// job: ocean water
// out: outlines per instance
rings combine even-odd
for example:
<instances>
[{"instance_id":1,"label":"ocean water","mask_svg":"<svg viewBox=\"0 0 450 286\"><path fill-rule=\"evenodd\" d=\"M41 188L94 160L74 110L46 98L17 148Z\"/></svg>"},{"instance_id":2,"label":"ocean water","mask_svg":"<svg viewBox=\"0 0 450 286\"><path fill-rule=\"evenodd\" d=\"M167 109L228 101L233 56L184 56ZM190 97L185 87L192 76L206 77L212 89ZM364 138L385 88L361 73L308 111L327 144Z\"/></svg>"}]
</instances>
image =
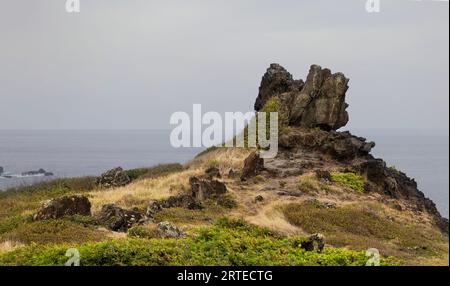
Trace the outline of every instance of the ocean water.
<instances>
[{"instance_id":1,"label":"ocean water","mask_svg":"<svg viewBox=\"0 0 450 286\"><path fill-rule=\"evenodd\" d=\"M132 168L153 166L160 163L187 162L200 152L200 149L188 148L175 149L169 145L169 131L164 130L158 131L4 131L0 130L0 166L4 167L5 171L13 175L42 168L53 173L58 177L67 177L91 175L98 175L105 171L114 167ZM365 130L352 131L353 133L378 143L372 153L377 157L382 158L391 166L403 171L418 182L419 189L434 201L443 215L448 217L449 213L449 137L444 135L420 134L409 132L385 132ZM13 178L0 178L0 190L15 186L33 183L50 178L40 177L19 177Z\"/></svg>"},{"instance_id":2,"label":"ocean water","mask_svg":"<svg viewBox=\"0 0 450 286\"><path fill-rule=\"evenodd\" d=\"M202 150L192 148L184 148L176 149L171 147L169 143L169 131L164 130L140 131L110 131L106 130L96 131L20 131L0 130L0 166L13 176L29 171L42 169L54 173L55 177L72 177L92 175L96 176L112 168L120 166L126 169L152 166L162 163L186 163ZM0 178L0 189L29 184L52 178L39 176L29 177L18 176L11 178Z\"/></svg>"}]
</instances>

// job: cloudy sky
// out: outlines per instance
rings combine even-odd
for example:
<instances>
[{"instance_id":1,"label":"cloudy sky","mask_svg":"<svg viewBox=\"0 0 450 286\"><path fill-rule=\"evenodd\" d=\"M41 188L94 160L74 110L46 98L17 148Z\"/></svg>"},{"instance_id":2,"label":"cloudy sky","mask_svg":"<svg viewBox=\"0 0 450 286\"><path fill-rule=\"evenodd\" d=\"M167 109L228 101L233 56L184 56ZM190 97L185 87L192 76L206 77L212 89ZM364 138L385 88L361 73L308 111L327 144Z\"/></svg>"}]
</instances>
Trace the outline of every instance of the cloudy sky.
<instances>
[{"instance_id":1,"label":"cloudy sky","mask_svg":"<svg viewBox=\"0 0 450 286\"><path fill-rule=\"evenodd\" d=\"M318 64L346 74L351 80L348 95L351 128L436 130L448 134L449 102L449 17L448 2L396 0L381 0L381 13L367 14L364 0L160 0L81 0L81 14L68 14L65 10L65 0L0 0L0 129L151 129L168 127L170 115L176 111L191 111L193 103L202 103L205 111L248 111L252 109L262 75L269 64L275 62L282 64L297 78L304 78L311 64Z\"/></svg>"}]
</instances>

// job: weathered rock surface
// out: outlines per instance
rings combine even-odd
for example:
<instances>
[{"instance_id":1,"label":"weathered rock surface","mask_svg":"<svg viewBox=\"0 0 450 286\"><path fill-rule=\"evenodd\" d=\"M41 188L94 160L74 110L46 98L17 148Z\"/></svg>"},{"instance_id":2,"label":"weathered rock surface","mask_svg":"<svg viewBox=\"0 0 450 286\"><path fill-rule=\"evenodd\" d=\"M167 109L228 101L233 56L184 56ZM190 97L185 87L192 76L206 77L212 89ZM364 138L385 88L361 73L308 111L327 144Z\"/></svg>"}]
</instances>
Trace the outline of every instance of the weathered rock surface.
<instances>
[{"instance_id":1,"label":"weathered rock surface","mask_svg":"<svg viewBox=\"0 0 450 286\"><path fill-rule=\"evenodd\" d=\"M319 233L317 233L312 235L306 240L306 241L301 244L301 248L306 250L307 251L315 251L319 253L322 253L324 249L325 245L325 240L323 235Z\"/></svg>"},{"instance_id":2,"label":"weathered rock surface","mask_svg":"<svg viewBox=\"0 0 450 286\"><path fill-rule=\"evenodd\" d=\"M257 111L261 110L269 99L274 96L277 96L284 93L292 91L297 91L301 90L304 84L302 80L295 81L290 73L284 68L278 64L271 64L264 75L259 89L259 93L254 106Z\"/></svg>"},{"instance_id":3,"label":"weathered rock surface","mask_svg":"<svg viewBox=\"0 0 450 286\"><path fill-rule=\"evenodd\" d=\"M253 152L245 159L244 164L244 166L241 177L242 182L247 180L258 175L258 173L264 169L264 159L260 157L260 156L257 152Z\"/></svg>"},{"instance_id":4,"label":"weathered rock surface","mask_svg":"<svg viewBox=\"0 0 450 286\"><path fill-rule=\"evenodd\" d=\"M334 131L328 132L315 129L295 128L290 131L289 133L281 135L279 139L279 147L293 151L296 149L301 149L306 150L317 151L323 154L327 154L338 160L351 160L361 156L368 155L375 145L375 142L366 142L365 138L353 136L348 132L338 132Z\"/></svg>"},{"instance_id":5,"label":"weathered rock surface","mask_svg":"<svg viewBox=\"0 0 450 286\"><path fill-rule=\"evenodd\" d=\"M158 236L164 238L182 238L184 235L183 231L181 230L177 227L168 222L162 222L157 224L157 228Z\"/></svg>"},{"instance_id":6,"label":"weathered rock surface","mask_svg":"<svg viewBox=\"0 0 450 286\"><path fill-rule=\"evenodd\" d=\"M228 192L226 185L222 182L215 180L203 179L196 177L192 177L189 179L190 187L191 185L192 197L197 201L202 201L206 199L213 198L224 194Z\"/></svg>"},{"instance_id":7,"label":"weathered rock surface","mask_svg":"<svg viewBox=\"0 0 450 286\"><path fill-rule=\"evenodd\" d=\"M263 202L265 200L263 196L259 195L255 197L254 202L257 203Z\"/></svg>"},{"instance_id":8,"label":"weathered rock surface","mask_svg":"<svg viewBox=\"0 0 450 286\"><path fill-rule=\"evenodd\" d=\"M65 196L51 200L45 203L41 209L33 216L33 220L37 221L38 220L58 219L67 216L79 215L86 216L91 216L91 204L87 197L81 196L76 195L74 196Z\"/></svg>"},{"instance_id":9,"label":"weathered rock surface","mask_svg":"<svg viewBox=\"0 0 450 286\"><path fill-rule=\"evenodd\" d=\"M146 210L146 216L152 218L154 217L154 215L166 208L176 208L176 207L189 209L190 210L198 210L203 208L200 202L196 201L192 195L186 194L176 196L172 196L165 200L153 201L149 202L148 206Z\"/></svg>"},{"instance_id":10,"label":"weathered rock surface","mask_svg":"<svg viewBox=\"0 0 450 286\"><path fill-rule=\"evenodd\" d=\"M98 216L98 220L100 224L104 226L108 229L114 231L125 232L134 225L139 224L143 222L143 215L137 210L126 210L119 207L114 204L109 204L103 206Z\"/></svg>"},{"instance_id":11,"label":"weathered rock surface","mask_svg":"<svg viewBox=\"0 0 450 286\"><path fill-rule=\"evenodd\" d=\"M317 127L328 131L332 130L336 130L346 125L349 119L348 114L346 110L348 106L345 100L349 80L341 73L332 74L329 69L323 69L317 65L312 65L305 83L301 80L294 80L292 76L284 68L277 64L272 64L267 71L262 80L259 92L255 105L255 110L260 111L269 99L275 96L279 98L281 105L280 110L286 111L288 120L290 126L313 128Z\"/></svg>"},{"instance_id":12,"label":"weathered rock surface","mask_svg":"<svg viewBox=\"0 0 450 286\"><path fill-rule=\"evenodd\" d=\"M48 176L52 176L55 175L51 172L48 172L45 170L41 168L42 169L30 171L24 172L21 173L22 176L36 176L41 175Z\"/></svg>"},{"instance_id":13,"label":"weathered rock surface","mask_svg":"<svg viewBox=\"0 0 450 286\"><path fill-rule=\"evenodd\" d=\"M375 146L375 142L369 142L364 138L355 136L348 132L341 132L335 131L346 125L349 119L346 109L348 105L345 101L349 81L342 72L333 74L329 69L323 69L319 66L312 65L305 82L298 80L294 80L291 74L278 64L272 64L263 77L255 105L255 110L260 111L270 98L278 97L278 110L288 122L289 128L279 135L279 151L276 158L260 161L254 152L246 159L242 176L243 180L256 176L262 169L272 177L283 178L301 175L305 173L315 172L318 179L324 183L330 182L331 174L326 170L334 170L358 173L366 179L365 192L376 192L386 198L400 201L410 209L420 212L427 212L433 217L437 226L444 232L448 233L448 220L441 216L434 203L418 190L417 183L405 174L394 169L388 168L383 160L374 158L370 153ZM295 196L293 192L281 191L280 195Z\"/></svg>"},{"instance_id":14,"label":"weathered rock surface","mask_svg":"<svg viewBox=\"0 0 450 286\"><path fill-rule=\"evenodd\" d=\"M104 173L99 177L97 179L97 185L101 188L107 188L120 187L125 186L131 182L131 180L127 174L121 167L117 167Z\"/></svg>"},{"instance_id":15,"label":"weathered rock surface","mask_svg":"<svg viewBox=\"0 0 450 286\"><path fill-rule=\"evenodd\" d=\"M221 178L220 170L219 169L215 167L211 167L206 170L205 173L206 178L211 179L217 178Z\"/></svg>"}]
</instances>

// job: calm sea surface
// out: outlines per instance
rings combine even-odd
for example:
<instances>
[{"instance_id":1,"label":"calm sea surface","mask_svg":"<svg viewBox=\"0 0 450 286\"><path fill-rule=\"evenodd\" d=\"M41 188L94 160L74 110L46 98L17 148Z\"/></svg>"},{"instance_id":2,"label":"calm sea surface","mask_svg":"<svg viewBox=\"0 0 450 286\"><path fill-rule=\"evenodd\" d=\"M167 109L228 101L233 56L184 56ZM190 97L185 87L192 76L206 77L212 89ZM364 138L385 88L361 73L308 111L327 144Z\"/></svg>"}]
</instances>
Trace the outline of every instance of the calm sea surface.
<instances>
[{"instance_id":1,"label":"calm sea surface","mask_svg":"<svg viewBox=\"0 0 450 286\"><path fill-rule=\"evenodd\" d=\"M129 168L146 167L161 163L186 162L193 158L201 149L173 149L169 143L169 131L4 131L0 130L0 165L12 178L0 178L0 190L19 185L29 184L44 179L40 177L27 177L15 176L25 172L42 168L60 177L66 177L90 175L98 175L107 170L119 166ZM449 136L423 135L393 132L365 131L360 130L354 134L366 137L378 143L373 152L376 157L382 158L390 165L405 172L411 177L415 178L421 191L434 200L442 214L447 217L449 213Z\"/></svg>"}]
</instances>

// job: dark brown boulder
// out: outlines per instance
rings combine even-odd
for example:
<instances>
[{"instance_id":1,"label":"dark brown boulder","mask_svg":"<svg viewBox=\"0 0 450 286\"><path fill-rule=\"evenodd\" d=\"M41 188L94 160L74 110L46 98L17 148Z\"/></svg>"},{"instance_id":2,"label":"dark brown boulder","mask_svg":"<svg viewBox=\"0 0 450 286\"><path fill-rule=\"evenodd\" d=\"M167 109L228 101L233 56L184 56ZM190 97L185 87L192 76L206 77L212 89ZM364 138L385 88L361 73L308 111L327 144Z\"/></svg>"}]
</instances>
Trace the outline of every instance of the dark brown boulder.
<instances>
[{"instance_id":1,"label":"dark brown boulder","mask_svg":"<svg viewBox=\"0 0 450 286\"><path fill-rule=\"evenodd\" d=\"M331 173L329 171L320 169L316 169L315 172L317 179L323 182L331 182Z\"/></svg>"},{"instance_id":2,"label":"dark brown boulder","mask_svg":"<svg viewBox=\"0 0 450 286\"><path fill-rule=\"evenodd\" d=\"M190 195L186 194L181 194L183 195L176 196L172 196L165 200L161 202L162 207L165 208L172 208L177 207L189 209L191 210L202 209L202 207L200 203L196 201L194 197Z\"/></svg>"},{"instance_id":3,"label":"dark brown boulder","mask_svg":"<svg viewBox=\"0 0 450 286\"><path fill-rule=\"evenodd\" d=\"M37 221L38 220L56 219L68 216L78 215L87 216L91 216L91 204L87 197L75 195L73 196L66 196L54 199L49 201L45 203L38 213L33 216L33 220Z\"/></svg>"},{"instance_id":4,"label":"dark brown boulder","mask_svg":"<svg viewBox=\"0 0 450 286\"><path fill-rule=\"evenodd\" d=\"M257 203L263 202L265 200L263 196L259 195L255 197L254 202Z\"/></svg>"},{"instance_id":5,"label":"dark brown boulder","mask_svg":"<svg viewBox=\"0 0 450 286\"><path fill-rule=\"evenodd\" d=\"M117 167L104 173L98 178L97 179L97 185L101 188L109 188L120 187L128 185L131 181L131 180L127 174L121 167Z\"/></svg>"},{"instance_id":6,"label":"dark brown boulder","mask_svg":"<svg viewBox=\"0 0 450 286\"><path fill-rule=\"evenodd\" d=\"M195 210L204 209L201 203L195 200L194 196L187 194L181 194L183 195L173 196L169 197L168 199L156 201L150 201L146 210L146 216L150 218L154 218L154 215L166 208L185 208L191 210Z\"/></svg>"},{"instance_id":7,"label":"dark brown boulder","mask_svg":"<svg viewBox=\"0 0 450 286\"><path fill-rule=\"evenodd\" d=\"M264 159L260 157L258 153L257 152L253 152L245 159L244 164L244 166L241 177L242 182L247 180L258 175L260 171L264 170Z\"/></svg>"},{"instance_id":8,"label":"dark brown boulder","mask_svg":"<svg viewBox=\"0 0 450 286\"><path fill-rule=\"evenodd\" d=\"M113 231L125 232L134 225L142 223L143 216L139 211L135 210L126 210L119 207L114 204L109 204L103 206L98 216L98 220L100 224Z\"/></svg>"},{"instance_id":9,"label":"dark brown boulder","mask_svg":"<svg viewBox=\"0 0 450 286\"><path fill-rule=\"evenodd\" d=\"M325 242L324 237L322 234L318 233L311 235L307 240L301 243L301 248L306 250L307 251L315 251L319 253L322 253L324 249L325 245Z\"/></svg>"},{"instance_id":10,"label":"dark brown boulder","mask_svg":"<svg viewBox=\"0 0 450 286\"><path fill-rule=\"evenodd\" d=\"M197 201L202 201L206 199L213 198L224 194L228 192L226 185L219 181L215 180L201 179L197 177L191 177L189 180L192 192L192 197Z\"/></svg>"},{"instance_id":11,"label":"dark brown boulder","mask_svg":"<svg viewBox=\"0 0 450 286\"><path fill-rule=\"evenodd\" d=\"M154 201L150 201L147 207L145 215L149 218L153 218L154 216L154 215L163 210L164 206L163 207L163 203L164 202L152 200Z\"/></svg>"},{"instance_id":12,"label":"dark brown boulder","mask_svg":"<svg viewBox=\"0 0 450 286\"><path fill-rule=\"evenodd\" d=\"M206 178L211 179L217 178L221 178L220 170L218 168L214 167L209 167L205 172L205 174Z\"/></svg>"}]
</instances>

